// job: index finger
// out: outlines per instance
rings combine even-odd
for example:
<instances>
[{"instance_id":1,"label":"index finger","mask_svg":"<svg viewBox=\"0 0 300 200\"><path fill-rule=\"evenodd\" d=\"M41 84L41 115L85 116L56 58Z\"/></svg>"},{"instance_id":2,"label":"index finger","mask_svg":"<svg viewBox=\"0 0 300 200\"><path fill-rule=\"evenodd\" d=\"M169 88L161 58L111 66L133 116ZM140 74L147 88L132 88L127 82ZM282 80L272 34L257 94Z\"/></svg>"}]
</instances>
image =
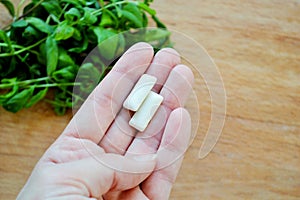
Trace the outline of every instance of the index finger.
<instances>
[{"instance_id":1,"label":"index finger","mask_svg":"<svg viewBox=\"0 0 300 200\"><path fill-rule=\"evenodd\" d=\"M96 143L100 141L121 108L123 102L141 75L146 71L152 60L154 53L153 49L148 43L137 43L127 50L124 54L118 61L113 68L93 91L70 122L63 134L75 137L79 137L84 139L88 139Z\"/></svg>"}]
</instances>

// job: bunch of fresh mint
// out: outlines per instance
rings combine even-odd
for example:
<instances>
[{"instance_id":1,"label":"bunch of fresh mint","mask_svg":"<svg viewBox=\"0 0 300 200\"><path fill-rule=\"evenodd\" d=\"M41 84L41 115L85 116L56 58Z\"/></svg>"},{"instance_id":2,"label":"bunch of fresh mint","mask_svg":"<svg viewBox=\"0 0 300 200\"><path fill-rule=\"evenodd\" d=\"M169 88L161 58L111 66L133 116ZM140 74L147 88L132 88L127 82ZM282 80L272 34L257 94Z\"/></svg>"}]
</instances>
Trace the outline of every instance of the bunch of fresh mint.
<instances>
[{"instance_id":1,"label":"bunch of fresh mint","mask_svg":"<svg viewBox=\"0 0 300 200\"><path fill-rule=\"evenodd\" d=\"M74 86L82 93L88 94L94 88L85 84L92 80L91 76L97 77L99 83L114 64L115 58L119 57L129 46L138 41L146 41L154 44L157 49L169 45L169 39L170 33L156 15L156 11L149 7L152 0L137 1L121 0L32 0L23 10L22 14L18 17L12 3L8 0L0 0L2 4L6 7L13 18L12 22L0 31L0 103L7 111L16 112L24 108L28 108L43 99L52 104L56 113L60 115L64 114L67 108L71 108L76 103L83 101L82 97L73 92ZM99 60L82 64L88 54L99 45ZM149 18L157 25L155 29L147 29ZM76 77L80 69L82 77Z\"/></svg>"}]
</instances>

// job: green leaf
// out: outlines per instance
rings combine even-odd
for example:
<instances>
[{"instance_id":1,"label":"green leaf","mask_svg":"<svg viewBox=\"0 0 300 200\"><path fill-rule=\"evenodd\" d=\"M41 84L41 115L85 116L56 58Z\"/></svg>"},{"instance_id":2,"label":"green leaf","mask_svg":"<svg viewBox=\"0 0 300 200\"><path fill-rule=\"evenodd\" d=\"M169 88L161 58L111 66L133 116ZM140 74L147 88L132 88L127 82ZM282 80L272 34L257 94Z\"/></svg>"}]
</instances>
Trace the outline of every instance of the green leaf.
<instances>
[{"instance_id":1,"label":"green leaf","mask_svg":"<svg viewBox=\"0 0 300 200\"><path fill-rule=\"evenodd\" d=\"M97 1L93 0L79 0L82 4L82 5L91 7L91 6L95 7L96 6L92 4L99 3Z\"/></svg>"},{"instance_id":2,"label":"green leaf","mask_svg":"<svg viewBox=\"0 0 300 200\"><path fill-rule=\"evenodd\" d=\"M152 0L144 0L144 4L148 5L148 7L150 3L154 1Z\"/></svg>"},{"instance_id":3,"label":"green leaf","mask_svg":"<svg viewBox=\"0 0 300 200\"><path fill-rule=\"evenodd\" d=\"M9 43L9 39L5 31L0 29L0 40L2 40L6 43Z\"/></svg>"},{"instance_id":4,"label":"green leaf","mask_svg":"<svg viewBox=\"0 0 300 200\"><path fill-rule=\"evenodd\" d=\"M118 43L118 47L115 53L115 57L119 57L120 56L124 53L126 46L126 41L123 34L119 34L118 36L119 38Z\"/></svg>"},{"instance_id":5,"label":"green leaf","mask_svg":"<svg viewBox=\"0 0 300 200\"><path fill-rule=\"evenodd\" d=\"M155 10L150 8L147 4L141 2L137 2L138 7L144 10L151 15L151 16L156 15L156 11Z\"/></svg>"},{"instance_id":6,"label":"green leaf","mask_svg":"<svg viewBox=\"0 0 300 200\"><path fill-rule=\"evenodd\" d=\"M115 6L115 7L117 14L118 18L121 18L122 16L122 10L119 6Z\"/></svg>"},{"instance_id":7,"label":"green leaf","mask_svg":"<svg viewBox=\"0 0 300 200\"><path fill-rule=\"evenodd\" d=\"M56 40L51 36L47 38L45 47L46 53L47 71L47 75L49 76L56 70L58 62L58 46Z\"/></svg>"},{"instance_id":8,"label":"green leaf","mask_svg":"<svg viewBox=\"0 0 300 200\"><path fill-rule=\"evenodd\" d=\"M40 37L42 33L40 32L36 29L31 26L27 26L23 32L22 35L22 37L27 39L27 41L30 41L37 40L35 39Z\"/></svg>"},{"instance_id":9,"label":"green leaf","mask_svg":"<svg viewBox=\"0 0 300 200\"><path fill-rule=\"evenodd\" d=\"M42 43L39 47L39 56L38 54L37 59L38 63L44 66L47 65L47 52L46 54L47 50L46 47L46 43Z\"/></svg>"},{"instance_id":10,"label":"green leaf","mask_svg":"<svg viewBox=\"0 0 300 200\"><path fill-rule=\"evenodd\" d=\"M7 101L3 103L3 107L7 110L11 112L15 113L23 108L24 108L28 101L31 97L33 93L34 89L34 87L30 87L30 88L22 90L21 92L16 94L13 96Z\"/></svg>"},{"instance_id":11,"label":"green leaf","mask_svg":"<svg viewBox=\"0 0 300 200\"><path fill-rule=\"evenodd\" d=\"M76 40L78 41L82 40L82 35L80 31L78 29L74 28L74 32L72 37Z\"/></svg>"},{"instance_id":12,"label":"green leaf","mask_svg":"<svg viewBox=\"0 0 300 200\"><path fill-rule=\"evenodd\" d=\"M25 27L28 25L28 22L22 19L20 20L14 21L11 26L16 28L20 28Z\"/></svg>"},{"instance_id":13,"label":"green leaf","mask_svg":"<svg viewBox=\"0 0 300 200\"><path fill-rule=\"evenodd\" d=\"M156 41L157 40L164 39L170 36L171 33L167 30L163 29L149 29L151 30L147 30L145 37L145 41L148 42Z\"/></svg>"},{"instance_id":14,"label":"green leaf","mask_svg":"<svg viewBox=\"0 0 300 200\"><path fill-rule=\"evenodd\" d=\"M96 35L98 44L103 42L104 40L108 39L108 38L113 36L117 34L113 31L109 29L107 29L100 27L93 27L92 30L94 33Z\"/></svg>"},{"instance_id":15,"label":"green leaf","mask_svg":"<svg viewBox=\"0 0 300 200\"><path fill-rule=\"evenodd\" d=\"M114 25L115 21L114 23L114 19L112 19L114 15L112 12L106 9L105 9L102 14L100 25L100 26L104 27ZM118 21L116 20L115 20L116 22Z\"/></svg>"},{"instance_id":16,"label":"green leaf","mask_svg":"<svg viewBox=\"0 0 300 200\"><path fill-rule=\"evenodd\" d=\"M61 40L65 40L71 38L73 35L75 30L72 26L68 25L66 21L65 21L61 23L60 23L56 29L55 34L55 38L57 41Z\"/></svg>"},{"instance_id":17,"label":"green leaf","mask_svg":"<svg viewBox=\"0 0 300 200\"><path fill-rule=\"evenodd\" d=\"M52 14L49 15L52 20L57 24L59 24L60 23L59 16L58 17Z\"/></svg>"},{"instance_id":18,"label":"green leaf","mask_svg":"<svg viewBox=\"0 0 300 200\"><path fill-rule=\"evenodd\" d=\"M124 6L123 10L125 10L133 14L139 22L138 23L142 24L143 18L142 13L135 3L129 3L125 6Z\"/></svg>"},{"instance_id":19,"label":"green leaf","mask_svg":"<svg viewBox=\"0 0 300 200\"><path fill-rule=\"evenodd\" d=\"M50 34L51 32L51 27L41 19L36 17L28 17L25 19L27 23L28 23L38 30L44 33Z\"/></svg>"},{"instance_id":20,"label":"green leaf","mask_svg":"<svg viewBox=\"0 0 300 200\"><path fill-rule=\"evenodd\" d=\"M41 3L41 4L49 14L56 15L54 16L59 17L60 13L61 15L62 9L58 1L56 0L48 0L50 1L45 1Z\"/></svg>"},{"instance_id":21,"label":"green leaf","mask_svg":"<svg viewBox=\"0 0 300 200\"><path fill-rule=\"evenodd\" d=\"M68 50L69 52L80 53L86 50L88 46L89 42L89 41L86 34L83 34L83 38L84 36L82 43L79 44L78 47L75 47L71 48Z\"/></svg>"},{"instance_id":22,"label":"green leaf","mask_svg":"<svg viewBox=\"0 0 300 200\"><path fill-rule=\"evenodd\" d=\"M85 23L86 24L91 25L97 22L98 19L97 16L96 16L91 13L97 9L93 9L88 7L84 7L84 15L81 19L81 21Z\"/></svg>"},{"instance_id":23,"label":"green leaf","mask_svg":"<svg viewBox=\"0 0 300 200\"><path fill-rule=\"evenodd\" d=\"M11 76L15 71L17 69L16 66L16 57L11 57L7 59L0 59L0 63L1 63L3 64L0 64L0 75L1 79L3 77L4 79L2 80L6 80L5 77L11 77ZM3 63L1 62L5 62Z\"/></svg>"},{"instance_id":24,"label":"green leaf","mask_svg":"<svg viewBox=\"0 0 300 200\"><path fill-rule=\"evenodd\" d=\"M139 29L135 32L130 32L128 31L123 33L123 34L126 39L126 46L130 46L136 43L141 41L145 41L145 35L147 31L147 29Z\"/></svg>"},{"instance_id":25,"label":"green leaf","mask_svg":"<svg viewBox=\"0 0 300 200\"><path fill-rule=\"evenodd\" d=\"M91 80L95 80L96 85L97 84L99 80L100 74L99 70L91 63L84 63L80 68L80 73L78 73L82 76L80 77L84 77L88 79L90 78Z\"/></svg>"},{"instance_id":26,"label":"green leaf","mask_svg":"<svg viewBox=\"0 0 300 200\"><path fill-rule=\"evenodd\" d=\"M64 15L64 18L68 21L72 21L70 22L77 21L79 18L80 20L81 15L80 11L76 8L71 8L71 9L67 11Z\"/></svg>"},{"instance_id":27,"label":"green leaf","mask_svg":"<svg viewBox=\"0 0 300 200\"><path fill-rule=\"evenodd\" d=\"M75 62L74 61L68 53L64 48L59 48L58 66L62 67L66 67L70 65L73 65L71 66L75 65Z\"/></svg>"},{"instance_id":28,"label":"green leaf","mask_svg":"<svg viewBox=\"0 0 300 200\"><path fill-rule=\"evenodd\" d=\"M100 52L100 53L105 59L110 60L114 58L115 56L116 51L118 47L118 43L119 39L116 33L110 30L99 27L95 27L94 29L93 27L93 31L97 37L98 44L98 48Z\"/></svg>"},{"instance_id":29,"label":"green leaf","mask_svg":"<svg viewBox=\"0 0 300 200\"><path fill-rule=\"evenodd\" d=\"M1 83L4 84L10 84L10 85L16 82L17 80L16 76L15 78L5 78L1 80ZM0 87L2 90L3 88L4 87ZM5 86L4 88L6 88Z\"/></svg>"},{"instance_id":30,"label":"green leaf","mask_svg":"<svg viewBox=\"0 0 300 200\"><path fill-rule=\"evenodd\" d=\"M24 107L27 108L31 107L32 106L38 102L45 97L46 93L47 95L48 88L46 88L42 90L37 93L38 94L33 95Z\"/></svg>"},{"instance_id":31,"label":"green leaf","mask_svg":"<svg viewBox=\"0 0 300 200\"><path fill-rule=\"evenodd\" d=\"M75 66L68 66L66 67L61 69L54 72L53 73L52 75L53 79L57 82L63 82L61 83L67 82L71 82L71 81L73 82L76 76L77 72L77 70L73 67Z\"/></svg>"},{"instance_id":32,"label":"green leaf","mask_svg":"<svg viewBox=\"0 0 300 200\"><path fill-rule=\"evenodd\" d=\"M12 17L16 16L15 15L15 11L14 6L10 0L0 0L0 4L1 2L6 8L9 12Z\"/></svg>"},{"instance_id":33,"label":"green leaf","mask_svg":"<svg viewBox=\"0 0 300 200\"><path fill-rule=\"evenodd\" d=\"M133 28L139 28L143 27L143 23L142 20L141 20L136 16L132 13L128 11L124 10L122 10L122 16L124 17L131 22L133 23L131 24L135 27Z\"/></svg>"},{"instance_id":34,"label":"green leaf","mask_svg":"<svg viewBox=\"0 0 300 200\"><path fill-rule=\"evenodd\" d=\"M36 63L32 65L29 67L30 74L33 76L31 77L41 77L42 73L41 72L42 66Z\"/></svg>"},{"instance_id":35,"label":"green leaf","mask_svg":"<svg viewBox=\"0 0 300 200\"><path fill-rule=\"evenodd\" d=\"M6 32L0 29L0 40L2 40L8 45L8 49L11 50L12 48L12 46L10 38L8 37Z\"/></svg>"},{"instance_id":36,"label":"green leaf","mask_svg":"<svg viewBox=\"0 0 300 200\"><path fill-rule=\"evenodd\" d=\"M9 88L9 91L5 93L0 95L0 105L2 105L4 101L5 102L6 101L14 95L16 94L19 88L17 84L14 84L13 86ZM14 82L16 81L16 78L14 78L12 79L4 79L0 82L4 83L7 81L5 80L9 80L9 83L11 83L11 81Z\"/></svg>"},{"instance_id":37,"label":"green leaf","mask_svg":"<svg viewBox=\"0 0 300 200\"><path fill-rule=\"evenodd\" d=\"M71 96L67 94L66 89L62 89L62 91L60 90L56 90L55 93L54 101L47 101L49 102L54 106L54 110L57 115L61 115L65 114L67 108L71 108L72 106L72 100Z\"/></svg>"},{"instance_id":38,"label":"green leaf","mask_svg":"<svg viewBox=\"0 0 300 200\"><path fill-rule=\"evenodd\" d=\"M79 8L82 7L81 2L80 4L79 0L59 0L63 3L71 4L73 8L74 7L75 7Z\"/></svg>"},{"instance_id":39,"label":"green leaf","mask_svg":"<svg viewBox=\"0 0 300 200\"><path fill-rule=\"evenodd\" d=\"M116 58L116 54L118 47L119 42L119 38L118 35L116 35L109 38L102 43L98 45L98 48L101 55L107 60L111 60Z\"/></svg>"},{"instance_id":40,"label":"green leaf","mask_svg":"<svg viewBox=\"0 0 300 200\"><path fill-rule=\"evenodd\" d=\"M81 83L80 87L80 91L84 94L88 94L96 87L100 80L101 76L101 74L97 68L91 63L84 63L79 69L76 79L76 81Z\"/></svg>"}]
</instances>

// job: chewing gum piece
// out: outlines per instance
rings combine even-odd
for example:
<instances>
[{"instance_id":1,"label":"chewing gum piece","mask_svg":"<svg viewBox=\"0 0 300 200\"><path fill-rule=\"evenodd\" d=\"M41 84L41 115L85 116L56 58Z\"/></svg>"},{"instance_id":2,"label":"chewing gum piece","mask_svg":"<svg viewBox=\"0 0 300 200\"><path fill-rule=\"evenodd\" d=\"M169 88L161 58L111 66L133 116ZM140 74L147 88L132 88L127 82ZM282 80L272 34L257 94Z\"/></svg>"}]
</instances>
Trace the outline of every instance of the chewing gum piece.
<instances>
[{"instance_id":1,"label":"chewing gum piece","mask_svg":"<svg viewBox=\"0 0 300 200\"><path fill-rule=\"evenodd\" d=\"M142 75L134 87L131 92L126 99L123 104L123 107L129 110L133 111L137 111L140 107L147 96L150 92L151 90L154 86L157 80L157 78L153 76L147 74L143 74L145 75Z\"/></svg>"},{"instance_id":2,"label":"chewing gum piece","mask_svg":"<svg viewBox=\"0 0 300 200\"><path fill-rule=\"evenodd\" d=\"M146 98L138 110L133 116L129 122L129 125L133 127L139 131L142 132L145 130L151 120L161 104L163 100L163 97L160 95L152 91L150 91Z\"/></svg>"}]
</instances>

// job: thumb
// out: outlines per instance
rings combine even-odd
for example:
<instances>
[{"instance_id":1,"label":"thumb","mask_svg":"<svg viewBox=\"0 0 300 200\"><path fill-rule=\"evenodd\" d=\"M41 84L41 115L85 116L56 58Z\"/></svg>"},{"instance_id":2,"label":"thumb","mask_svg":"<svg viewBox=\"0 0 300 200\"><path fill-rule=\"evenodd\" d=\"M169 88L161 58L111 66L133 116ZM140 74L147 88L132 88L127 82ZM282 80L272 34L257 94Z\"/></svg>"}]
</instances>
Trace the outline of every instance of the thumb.
<instances>
[{"instance_id":1,"label":"thumb","mask_svg":"<svg viewBox=\"0 0 300 200\"><path fill-rule=\"evenodd\" d=\"M64 178L69 178L73 180L79 181L82 186L82 194L86 195L86 191L89 191L89 196L92 197L98 197L98 198L109 191L126 190L134 187L138 185L148 177L153 171L155 167L156 163L156 155L143 155L132 157L125 157L120 155L114 154L101 154L101 155L88 158L69 163L62 164L64 169L66 170L60 169L68 174L64 174Z\"/></svg>"}]
</instances>

